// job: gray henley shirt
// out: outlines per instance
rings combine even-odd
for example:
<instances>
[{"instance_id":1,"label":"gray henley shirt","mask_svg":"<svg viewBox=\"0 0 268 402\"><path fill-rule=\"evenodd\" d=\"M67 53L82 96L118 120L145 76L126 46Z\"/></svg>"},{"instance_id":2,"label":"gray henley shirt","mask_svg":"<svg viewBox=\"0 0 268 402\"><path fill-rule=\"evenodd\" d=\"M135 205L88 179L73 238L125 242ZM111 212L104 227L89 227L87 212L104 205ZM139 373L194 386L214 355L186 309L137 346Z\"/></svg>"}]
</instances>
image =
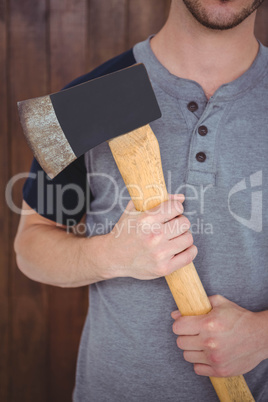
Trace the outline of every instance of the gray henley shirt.
<instances>
[{"instance_id":1,"label":"gray henley shirt","mask_svg":"<svg viewBox=\"0 0 268 402\"><path fill-rule=\"evenodd\" d=\"M154 56L148 39L134 47L135 61L145 63L162 112L162 118L151 124L160 146L164 174L169 193L185 193L185 215L190 219L195 243L199 251L195 264L208 295L220 294L241 306L252 311L268 310L268 251L267 246L268 224L268 166L267 162L268 148L268 49L261 45L257 57L249 70L237 79L220 87L208 102L200 85L193 81L179 78L169 73ZM74 402L111 402L218 401L217 396L208 378L195 375L192 365L183 359L182 351L177 347L170 314L176 307L164 278L146 281L126 277L99 282L90 286L90 306L82 336L78 359ZM118 220L128 200L124 185L107 144L105 143L86 154L85 158L91 190L94 195L87 217L88 235L106 234ZM266 402L268 398L268 359L244 376L256 400Z\"/></svg>"}]
</instances>

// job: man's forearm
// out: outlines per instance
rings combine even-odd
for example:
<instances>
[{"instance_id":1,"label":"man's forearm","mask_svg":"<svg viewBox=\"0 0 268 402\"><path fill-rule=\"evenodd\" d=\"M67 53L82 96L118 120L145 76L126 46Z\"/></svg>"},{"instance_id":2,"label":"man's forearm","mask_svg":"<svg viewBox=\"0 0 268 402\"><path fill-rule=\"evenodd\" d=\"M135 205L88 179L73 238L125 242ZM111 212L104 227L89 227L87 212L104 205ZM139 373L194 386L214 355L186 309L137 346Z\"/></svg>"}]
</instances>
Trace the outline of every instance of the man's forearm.
<instances>
[{"instance_id":1,"label":"man's forearm","mask_svg":"<svg viewBox=\"0 0 268 402\"><path fill-rule=\"evenodd\" d=\"M193 243L193 237L189 231L190 223L188 219L182 215L183 208L180 199L185 198L180 195L172 195L170 199L150 211L139 213L135 210L134 205L131 201L115 226L109 234L87 238L78 237L73 234L68 234L64 228L49 220L39 215L24 202L22 215L15 242L18 266L25 275L36 281L62 287L76 287L118 277L130 277L142 280L147 280L165 276L190 263L196 256L197 250Z\"/></svg>"},{"instance_id":2,"label":"man's forearm","mask_svg":"<svg viewBox=\"0 0 268 402\"><path fill-rule=\"evenodd\" d=\"M17 262L21 271L30 278L39 282L62 287L75 287L87 285L106 279L112 278L112 275L108 273L108 264L105 256L103 247L106 235L89 238L82 238L66 232L64 229L53 227L49 225L36 225L28 228L21 239L19 236L15 243L15 249L17 256Z\"/></svg>"}]
</instances>

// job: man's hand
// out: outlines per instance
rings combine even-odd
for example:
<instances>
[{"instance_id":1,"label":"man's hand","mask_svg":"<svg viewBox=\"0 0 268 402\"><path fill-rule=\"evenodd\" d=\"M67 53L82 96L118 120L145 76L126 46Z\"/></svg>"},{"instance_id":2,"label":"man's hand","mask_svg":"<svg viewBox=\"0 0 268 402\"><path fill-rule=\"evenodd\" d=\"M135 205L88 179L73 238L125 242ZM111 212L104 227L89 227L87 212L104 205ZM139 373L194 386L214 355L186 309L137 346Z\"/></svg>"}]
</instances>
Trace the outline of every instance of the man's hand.
<instances>
[{"instance_id":1,"label":"man's hand","mask_svg":"<svg viewBox=\"0 0 268 402\"><path fill-rule=\"evenodd\" d=\"M195 257L197 253L197 249L193 244L193 238L190 232L190 223L188 219L181 215L183 211L182 203L184 199L184 195L170 195L170 199L157 207L145 212L137 212L132 201L130 201L125 211L118 222L110 233L106 236L104 246L106 250L109 250L109 259L110 269L114 269L114 277L131 277L142 280L155 278L164 276L190 263Z\"/></svg>"},{"instance_id":2,"label":"man's hand","mask_svg":"<svg viewBox=\"0 0 268 402\"><path fill-rule=\"evenodd\" d=\"M184 359L189 362L194 364L194 369L196 374L204 376L226 377L238 375L246 373L256 367L260 362L268 357L268 311L255 313L247 310L219 295L209 297L213 308L208 314L199 316L188 316L182 317L178 311L174 311L171 315L175 321L173 325L173 332L178 335L177 342L178 347L184 351Z\"/></svg>"},{"instance_id":3,"label":"man's hand","mask_svg":"<svg viewBox=\"0 0 268 402\"><path fill-rule=\"evenodd\" d=\"M186 265L192 261L197 253L197 249L193 244L193 238L189 231L190 223L188 219L180 214L184 211L181 203L185 200L183 195L170 195L169 200L163 203L158 207L146 212L136 212L133 202L129 202L126 210L110 233L86 238L76 236L72 233L67 233L65 229L38 214L23 200L23 206L24 214L22 214L15 242L15 247L18 265L22 272L33 280L56 286L69 287L82 286L105 280L121 277L131 277L139 279L151 279L164 276ZM43 251L50 249L50 253Z\"/></svg>"}]
</instances>

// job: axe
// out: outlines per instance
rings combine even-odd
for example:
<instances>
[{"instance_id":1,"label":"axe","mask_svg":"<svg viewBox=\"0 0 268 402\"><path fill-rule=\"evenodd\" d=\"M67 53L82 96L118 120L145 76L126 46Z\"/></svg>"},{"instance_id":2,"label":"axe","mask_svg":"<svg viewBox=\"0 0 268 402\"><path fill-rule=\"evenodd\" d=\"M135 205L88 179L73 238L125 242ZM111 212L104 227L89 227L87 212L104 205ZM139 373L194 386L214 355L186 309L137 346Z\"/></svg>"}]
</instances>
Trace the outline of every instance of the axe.
<instances>
[{"instance_id":1,"label":"axe","mask_svg":"<svg viewBox=\"0 0 268 402\"><path fill-rule=\"evenodd\" d=\"M135 65L62 91L38 98L18 102L18 106L21 123L28 143L41 166L51 178L55 176L77 158L92 148L107 140L119 170L133 200L136 210L144 211L152 208L167 200L168 196L164 179L158 142L149 124L162 116L145 68L143 64ZM198 315L208 313L212 308L193 263L186 266L165 277L178 308L182 315ZM234 377L224 378L210 377L220 401L247 402L254 400L242 375Z\"/></svg>"}]
</instances>

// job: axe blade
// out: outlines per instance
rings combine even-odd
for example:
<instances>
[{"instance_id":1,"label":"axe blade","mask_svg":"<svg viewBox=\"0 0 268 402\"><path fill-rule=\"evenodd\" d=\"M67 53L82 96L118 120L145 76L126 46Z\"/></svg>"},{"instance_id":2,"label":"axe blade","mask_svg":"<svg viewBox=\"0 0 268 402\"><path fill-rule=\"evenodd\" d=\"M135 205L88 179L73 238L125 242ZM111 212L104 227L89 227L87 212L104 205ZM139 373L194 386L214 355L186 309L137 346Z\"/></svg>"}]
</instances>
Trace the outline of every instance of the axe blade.
<instances>
[{"instance_id":1,"label":"axe blade","mask_svg":"<svg viewBox=\"0 0 268 402\"><path fill-rule=\"evenodd\" d=\"M161 117L161 113L144 64L135 64L135 65L76 86L50 95L18 102L18 107L21 124L28 143L38 161L49 177L53 178L71 163L80 156L101 143L117 136L125 134L145 125Z\"/></svg>"}]
</instances>

